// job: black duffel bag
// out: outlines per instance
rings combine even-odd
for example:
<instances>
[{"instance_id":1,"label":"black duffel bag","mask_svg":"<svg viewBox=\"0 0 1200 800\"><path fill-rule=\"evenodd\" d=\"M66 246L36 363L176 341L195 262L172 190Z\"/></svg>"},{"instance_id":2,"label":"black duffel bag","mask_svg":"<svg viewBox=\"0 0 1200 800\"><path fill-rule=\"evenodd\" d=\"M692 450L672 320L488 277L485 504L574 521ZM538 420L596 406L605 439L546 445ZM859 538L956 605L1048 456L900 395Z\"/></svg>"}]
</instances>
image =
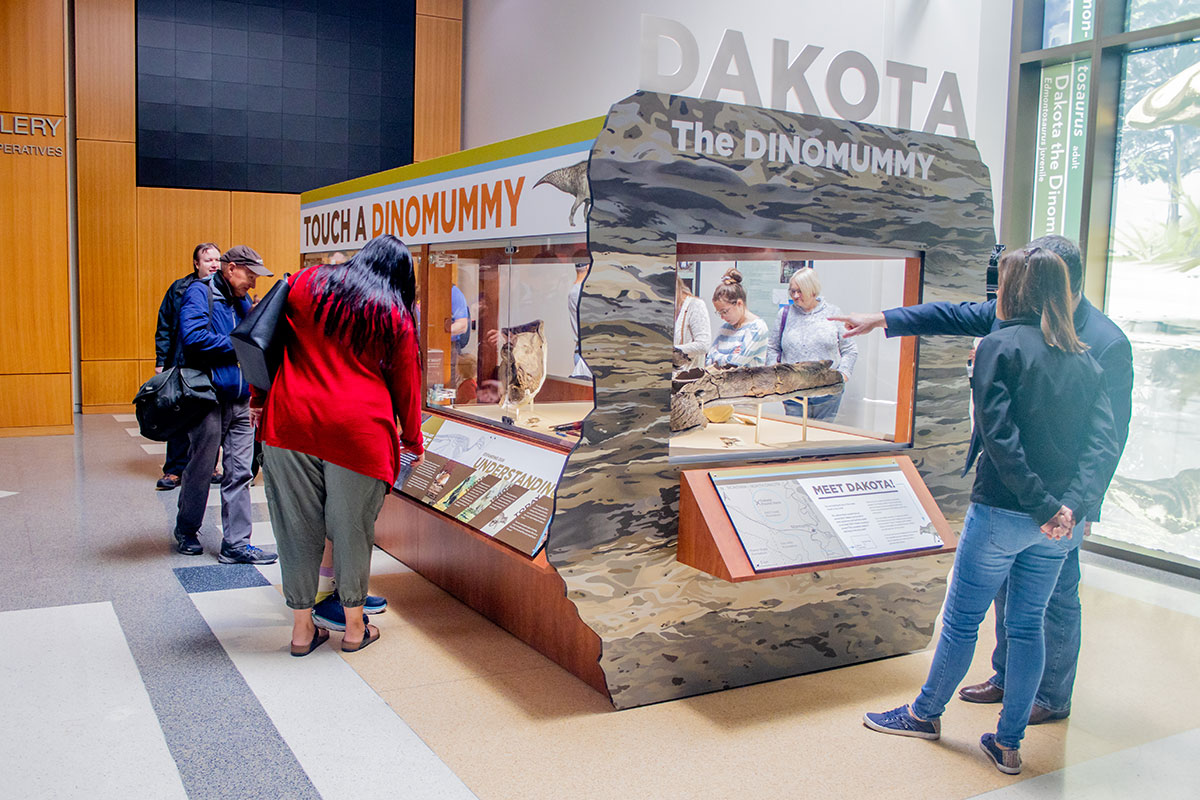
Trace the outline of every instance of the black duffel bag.
<instances>
[{"instance_id":1,"label":"black duffel bag","mask_svg":"<svg viewBox=\"0 0 1200 800\"><path fill-rule=\"evenodd\" d=\"M285 274L251 310L247 315L231 332L230 338L243 374L248 383L264 391L269 390L275 373L282 362L287 326L285 315L289 290L288 274Z\"/></svg>"},{"instance_id":2,"label":"black duffel bag","mask_svg":"<svg viewBox=\"0 0 1200 800\"><path fill-rule=\"evenodd\" d=\"M157 441L166 441L177 434L189 430L214 408L218 401L215 390L207 372L187 367L173 366L154 376L141 387L134 399L135 411L141 435L146 438Z\"/></svg>"}]
</instances>

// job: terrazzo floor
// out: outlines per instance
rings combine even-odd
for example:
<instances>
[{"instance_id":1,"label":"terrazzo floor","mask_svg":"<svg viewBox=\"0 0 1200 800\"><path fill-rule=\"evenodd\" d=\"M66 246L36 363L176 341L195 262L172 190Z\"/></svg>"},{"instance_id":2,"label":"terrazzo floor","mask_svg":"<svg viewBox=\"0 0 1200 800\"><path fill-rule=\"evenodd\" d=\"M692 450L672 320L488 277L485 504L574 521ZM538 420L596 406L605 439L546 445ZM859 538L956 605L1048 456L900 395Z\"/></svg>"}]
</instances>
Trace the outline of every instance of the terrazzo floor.
<instances>
[{"instance_id":1,"label":"terrazzo floor","mask_svg":"<svg viewBox=\"0 0 1200 800\"><path fill-rule=\"evenodd\" d=\"M372 592L389 598L389 611L374 618L384 637L362 653L341 655L337 635L305 660L287 657L289 614L278 591L279 568L218 565L219 513L210 513L200 536L206 555L182 557L169 546L177 493L152 491L161 461L160 448L128 432L131 416L77 416L74 436L0 439L0 709L0 798L518 798L968 798L1193 798L1200 783L1200 694L1194 677L1200 665L1200 584L1084 553L1084 645L1071 719L1030 729L1023 749L1026 770L1014 779L996 772L977 750L978 734L993 727L997 708L951 702L939 743L879 736L859 724L863 711L889 708L912 699L932 656L927 652L621 712L590 688L379 550L373 560ZM274 541L260 487L255 488L253 543L270 549ZM993 640L986 624L969 680L983 680Z\"/></svg>"}]
</instances>

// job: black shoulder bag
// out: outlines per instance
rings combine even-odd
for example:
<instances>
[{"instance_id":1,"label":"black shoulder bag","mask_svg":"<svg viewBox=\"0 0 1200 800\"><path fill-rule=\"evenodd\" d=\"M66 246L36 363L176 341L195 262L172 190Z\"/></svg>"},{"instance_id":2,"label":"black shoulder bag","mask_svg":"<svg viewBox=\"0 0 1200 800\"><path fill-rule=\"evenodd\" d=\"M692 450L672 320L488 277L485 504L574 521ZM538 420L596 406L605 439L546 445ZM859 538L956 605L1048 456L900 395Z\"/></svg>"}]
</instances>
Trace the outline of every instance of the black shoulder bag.
<instances>
[{"instance_id":1,"label":"black shoulder bag","mask_svg":"<svg viewBox=\"0 0 1200 800\"><path fill-rule=\"evenodd\" d=\"M177 364L155 375L140 388L133 401L141 436L156 441L166 441L179 433L190 430L219 402L208 372ZM212 329L212 284L208 287L209 328Z\"/></svg>"},{"instance_id":2,"label":"black shoulder bag","mask_svg":"<svg viewBox=\"0 0 1200 800\"><path fill-rule=\"evenodd\" d=\"M252 309L230 334L232 343L244 376L250 384L264 391L269 390L275 373L282 362L287 330L286 315L287 298L289 293L289 273L284 275Z\"/></svg>"}]
</instances>

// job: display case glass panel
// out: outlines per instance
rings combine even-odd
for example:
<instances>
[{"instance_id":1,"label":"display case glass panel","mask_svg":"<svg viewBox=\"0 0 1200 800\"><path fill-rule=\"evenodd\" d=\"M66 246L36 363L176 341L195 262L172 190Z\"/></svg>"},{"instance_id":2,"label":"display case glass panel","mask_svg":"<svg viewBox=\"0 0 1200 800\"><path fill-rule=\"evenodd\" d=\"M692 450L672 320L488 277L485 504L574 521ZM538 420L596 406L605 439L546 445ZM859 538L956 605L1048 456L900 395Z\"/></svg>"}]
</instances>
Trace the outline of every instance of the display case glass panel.
<instances>
[{"instance_id":1,"label":"display case glass panel","mask_svg":"<svg viewBox=\"0 0 1200 800\"><path fill-rule=\"evenodd\" d=\"M593 387L590 373L579 355L578 302L590 260L583 235L570 235L431 246L420 292L422 315L429 314L426 324L426 401L430 407L528 435L569 449L578 439L580 423L593 406Z\"/></svg>"},{"instance_id":2,"label":"display case glass panel","mask_svg":"<svg viewBox=\"0 0 1200 800\"><path fill-rule=\"evenodd\" d=\"M921 259L918 253L891 251L854 252L797 245L752 247L682 242L678 245L675 369L673 373L671 461L683 463L733 459L777 458L782 455L891 450L911 444L916 341L877 335L844 338L844 325L826 319L837 313L874 310L919 302ZM686 317L703 313L711 338L706 348L692 341L692 333L703 328ZM740 273L744 304L730 301L737 291L723 282L731 268Z\"/></svg>"}]
</instances>

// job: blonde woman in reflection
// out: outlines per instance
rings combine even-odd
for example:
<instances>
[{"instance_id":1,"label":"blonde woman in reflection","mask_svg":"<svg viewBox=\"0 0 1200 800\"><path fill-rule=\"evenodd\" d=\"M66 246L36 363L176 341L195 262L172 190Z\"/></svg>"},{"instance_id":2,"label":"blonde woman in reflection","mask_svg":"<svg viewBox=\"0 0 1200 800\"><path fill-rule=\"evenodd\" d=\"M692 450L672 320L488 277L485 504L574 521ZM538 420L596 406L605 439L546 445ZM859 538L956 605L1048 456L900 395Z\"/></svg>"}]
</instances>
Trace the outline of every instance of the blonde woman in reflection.
<instances>
[{"instance_id":1,"label":"blonde woman in reflection","mask_svg":"<svg viewBox=\"0 0 1200 800\"><path fill-rule=\"evenodd\" d=\"M841 310L826 301L821 294L821 284L815 269L803 266L795 272L789 282L789 296L793 302L780 313L779 321L770 341L768 363L795 363L805 361L829 360L848 383L858 356L857 344L847 337L843 325L830 319L841 314ZM827 420L836 417L843 395L836 394L808 398L809 418ZM793 400L786 400L784 404L787 415L798 416L803 415L803 405Z\"/></svg>"},{"instance_id":2,"label":"blonde woman in reflection","mask_svg":"<svg viewBox=\"0 0 1200 800\"><path fill-rule=\"evenodd\" d=\"M703 300L693 294L677 275L676 280L674 333L674 344L677 363L686 360L680 367L690 368L703 366L706 354L712 341L708 310Z\"/></svg>"}]
</instances>

